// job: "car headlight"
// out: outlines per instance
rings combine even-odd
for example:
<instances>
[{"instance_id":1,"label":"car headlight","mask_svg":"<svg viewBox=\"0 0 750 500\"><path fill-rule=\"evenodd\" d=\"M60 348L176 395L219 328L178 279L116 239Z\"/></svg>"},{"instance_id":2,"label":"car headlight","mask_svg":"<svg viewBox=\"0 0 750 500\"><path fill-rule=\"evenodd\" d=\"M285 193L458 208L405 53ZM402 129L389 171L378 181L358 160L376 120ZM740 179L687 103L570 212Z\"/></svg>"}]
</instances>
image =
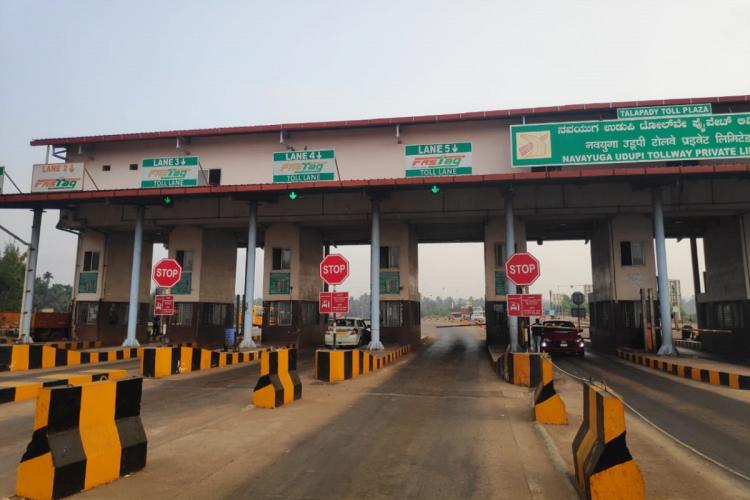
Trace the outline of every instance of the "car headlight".
<instances>
[{"instance_id":1,"label":"car headlight","mask_svg":"<svg viewBox=\"0 0 750 500\"><path fill-rule=\"evenodd\" d=\"M547 343L546 341L542 341L541 344L542 347L547 347Z\"/></svg>"}]
</instances>

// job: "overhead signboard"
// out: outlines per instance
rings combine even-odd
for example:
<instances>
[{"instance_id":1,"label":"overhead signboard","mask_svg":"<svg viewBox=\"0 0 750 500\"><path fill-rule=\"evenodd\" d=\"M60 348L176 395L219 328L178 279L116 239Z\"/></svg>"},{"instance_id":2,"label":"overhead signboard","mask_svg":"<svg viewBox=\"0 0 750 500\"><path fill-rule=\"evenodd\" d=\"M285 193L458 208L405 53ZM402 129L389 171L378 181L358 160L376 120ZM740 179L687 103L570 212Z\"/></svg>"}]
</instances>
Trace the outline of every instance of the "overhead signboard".
<instances>
[{"instance_id":1,"label":"overhead signboard","mask_svg":"<svg viewBox=\"0 0 750 500\"><path fill-rule=\"evenodd\" d=\"M708 115L712 114L712 106L709 102L704 104L678 105L668 106L638 107L621 108L617 109L617 119L640 118L650 118L680 116L691 116Z\"/></svg>"},{"instance_id":2,"label":"overhead signboard","mask_svg":"<svg viewBox=\"0 0 750 500\"><path fill-rule=\"evenodd\" d=\"M176 313L174 299L174 295L155 295L154 315L173 315Z\"/></svg>"},{"instance_id":3,"label":"overhead signboard","mask_svg":"<svg viewBox=\"0 0 750 500\"><path fill-rule=\"evenodd\" d=\"M83 187L84 171L84 163L55 163L51 164L33 164L31 192L54 192L81 191Z\"/></svg>"},{"instance_id":4,"label":"overhead signboard","mask_svg":"<svg viewBox=\"0 0 750 500\"><path fill-rule=\"evenodd\" d=\"M405 177L455 176L460 175L468 175L472 173L472 142L461 142L459 143L419 144L405 146Z\"/></svg>"},{"instance_id":5,"label":"overhead signboard","mask_svg":"<svg viewBox=\"0 0 750 500\"><path fill-rule=\"evenodd\" d=\"M198 156L181 156L176 157L147 158L142 161L141 178L141 188L189 187L201 185L205 184L205 174L201 172Z\"/></svg>"},{"instance_id":6,"label":"overhead signboard","mask_svg":"<svg viewBox=\"0 0 750 500\"><path fill-rule=\"evenodd\" d=\"M331 181L335 180L336 166L335 153L333 149L323 149L319 150L273 152L273 183Z\"/></svg>"},{"instance_id":7,"label":"overhead signboard","mask_svg":"<svg viewBox=\"0 0 750 500\"><path fill-rule=\"evenodd\" d=\"M349 309L349 292L319 292L319 311L321 314L348 313Z\"/></svg>"},{"instance_id":8,"label":"overhead signboard","mask_svg":"<svg viewBox=\"0 0 750 500\"><path fill-rule=\"evenodd\" d=\"M682 161L750 158L750 112L686 117L631 119L519 125L510 126L512 167L527 167Z\"/></svg>"},{"instance_id":9,"label":"overhead signboard","mask_svg":"<svg viewBox=\"0 0 750 500\"><path fill-rule=\"evenodd\" d=\"M508 306L508 315L511 316L529 317L538 316L542 316L542 298L541 294L510 294L507 296Z\"/></svg>"}]
</instances>

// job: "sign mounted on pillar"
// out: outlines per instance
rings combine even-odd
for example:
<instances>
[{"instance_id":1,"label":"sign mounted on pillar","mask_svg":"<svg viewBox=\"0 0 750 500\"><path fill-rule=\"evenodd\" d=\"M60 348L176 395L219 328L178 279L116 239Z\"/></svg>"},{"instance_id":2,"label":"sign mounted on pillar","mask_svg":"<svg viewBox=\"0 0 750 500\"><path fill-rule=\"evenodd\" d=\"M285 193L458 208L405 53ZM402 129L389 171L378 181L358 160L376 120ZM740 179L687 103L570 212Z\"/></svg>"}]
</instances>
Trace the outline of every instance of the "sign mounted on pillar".
<instances>
[{"instance_id":1,"label":"sign mounted on pillar","mask_svg":"<svg viewBox=\"0 0 750 500\"><path fill-rule=\"evenodd\" d=\"M180 264L174 259L162 259L153 267L152 279L157 286L163 288L172 288L181 280L182 274L182 269Z\"/></svg>"},{"instance_id":2,"label":"sign mounted on pillar","mask_svg":"<svg viewBox=\"0 0 750 500\"><path fill-rule=\"evenodd\" d=\"M319 297L319 311L321 314L348 313L349 309L349 292L320 292Z\"/></svg>"},{"instance_id":3,"label":"sign mounted on pillar","mask_svg":"<svg viewBox=\"0 0 750 500\"><path fill-rule=\"evenodd\" d=\"M524 252L514 254L505 262L505 273L507 278L513 283L518 286L530 286L540 277L540 268L539 261L531 254Z\"/></svg>"},{"instance_id":4,"label":"sign mounted on pillar","mask_svg":"<svg viewBox=\"0 0 750 500\"><path fill-rule=\"evenodd\" d=\"M472 174L472 142L463 142L459 143L423 144L405 145L405 177L451 176Z\"/></svg>"},{"instance_id":5,"label":"sign mounted on pillar","mask_svg":"<svg viewBox=\"0 0 750 500\"><path fill-rule=\"evenodd\" d=\"M173 315L177 312L175 311L174 296L172 295L156 295L155 298L154 315Z\"/></svg>"},{"instance_id":6,"label":"sign mounted on pillar","mask_svg":"<svg viewBox=\"0 0 750 500\"><path fill-rule=\"evenodd\" d=\"M329 254L323 258L320 264L319 272L322 280L329 285L339 285L345 281L349 274L349 261L340 254Z\"/></svg>"},{"instance_id":7,"label":"sign mounted on pillar","mask_svg":"<svg viewBox=\"0 0 750 500\"><path fill-rule=\"evenodd\" d=\"M510 294L507 296L508 308L508 315L511 316L530 317L543 315L542 304L542 298L541 294Z\"/></svg>"},{"instance_id":8,"label":"sign mounted on pillar","mask_svg":"<svg viewBox=\"0 0 750 500\"><path fill-rule=\"evenodd\" d=\"M200 170L199 157L195 156L180 156L178 157L146 158L142 161L141 176L141 188L189 187L202 185L206 184L206 174Z\"/></svg>"},{"instance_id":9,"label":"sign mounted on pillar","mask_svg":"<svg viewBox=\"0 0 750 500\"><path fill-rule=\"evenodd\" d=\"M50 192L73 191L80 191L83 189L84 169L84 163L55 163L51 164L33 164L31 192Z\"/></svg>"},{"instance_id":10,"label":"sign mounted on pillar","mask_svg":"<svg viewBox=\"0 0 750 500\"><path fill-rule=\"evenodd\" d=\"M334 149L322 149L320 150L290 151L273 152L273 182L278 183L334 181L336 172L336 161Z\"/></svg>"}]
</instances>

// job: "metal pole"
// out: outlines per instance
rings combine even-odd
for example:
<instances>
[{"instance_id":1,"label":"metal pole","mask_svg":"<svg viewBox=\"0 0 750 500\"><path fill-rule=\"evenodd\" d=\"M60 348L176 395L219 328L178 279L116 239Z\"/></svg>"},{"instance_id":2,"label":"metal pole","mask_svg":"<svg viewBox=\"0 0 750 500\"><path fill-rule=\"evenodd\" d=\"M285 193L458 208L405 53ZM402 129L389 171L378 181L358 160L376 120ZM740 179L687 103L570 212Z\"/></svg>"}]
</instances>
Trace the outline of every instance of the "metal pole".
<instances>
[{"instance_id":1,"label":"metal pole","mask_svg":"<svg viewBox=\"0 0 750 500\"><path fill-rule=\"evenodd\" d=\"M515 240L514 227L513 204L513 199L511 193L506 193L505 198L505 217L506 239L506 253L505 257L506 261L515 253ZM508 315L509 341L507 349L510 352L519 352L521 349L518 340L518 317ZM515 285L506 276L506 295L515 292ZM506 304L506 312L509 313L509 311Z\"/></svg>"},{"instance_id":2,"label":"metal pole","mask_svg":"<svg viewBox=\"0 0 750 500\"><path fill-rule=\"evenodd\" d=\"M379 295L380 257L380 207L379 200L372 200L371 254L371 340L368 346L368 350L381 350L385 348L380 340L380 299Z\"/></svg>"},{"instance_id":3,"label":"metal pole","mask_svg":"<svg viewBox=\"0 0 750 500\"><path fill-rule=\"evenodd\" d=\"M694 286L694 294L696 309L696 323L700 326L700 316L697 298L697 295L701 293L701 288L699 264L698 258L697 239L696 237L690 237L690 244L692 267Z\"/></svg>"},{"instance_id":4,"label":"metal pole","mask_svg":"<svg viewBox=\"0 0 750 500\"><path fill-rule=\"evenodd\" d=\"M135 347L139 346L136 336L138 312L138 304L141 267L143 228L144 210L143 206L136 207L136 215L134 237L133 255L131 273L131 280L128 315L127 336L122 345L126 347Z\"/></svg>"},{"instance_id":5,"label":"metal pole","mask_svg":"<svg viewBox=\"0 0 750 500\"><path fill-rule=\"evenodd\" d=\"M673 344L672 338L671 319L666 252L665 239L664 222L662 204L662 195L661 190L654 191L653 209L656 253L657 263L658 291L659 295L661 323L661 345L657 355L678 356L679 354Z\"/></svg>"},{"instance_id":6,"label":"metal pole","mask_svg":"<svg viewBox=\"0 0 750 500\"><path fill-rule=\"evenodd\" d=\"M39 246L41 229L42 209L36 208L33 212L33 216L31 240L28 250L25 278L24 293L22 304L21 318L19 335L21 343L29 343L33 342L31 335L33 308L33 304Z\"/></svg>"},{"instance_id":7,"label":"metal pole","mask_svg":"<svg viewBox=\"0 0 750 500\"><path fill-rule=\"evenodd\" d=\"M245 282L245 309L243 317L243 329L244 335L239 348L253 348L257 347L252 338L252 327L254 300L254 286L257 237L257 202L251 202L249 211L248 232L248 239L246 259Z\"/></svg>"}]
</instances>

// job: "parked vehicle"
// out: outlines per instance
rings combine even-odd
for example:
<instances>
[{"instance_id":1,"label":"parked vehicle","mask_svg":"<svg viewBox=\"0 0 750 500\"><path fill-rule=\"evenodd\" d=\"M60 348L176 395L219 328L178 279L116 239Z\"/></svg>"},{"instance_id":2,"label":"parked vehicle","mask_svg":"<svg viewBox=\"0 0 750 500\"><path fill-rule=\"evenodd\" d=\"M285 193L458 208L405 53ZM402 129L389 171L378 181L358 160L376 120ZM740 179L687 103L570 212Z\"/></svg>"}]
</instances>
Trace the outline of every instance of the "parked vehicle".
<instances>
[{"instance_id":1,"label":"parked vehicle","mask_svg":"<svg viewBox=\"0 0 750 500\"><path fill-rule=\"evenodd\" d=\"M325 345L332 348L334 344L334 332L336 335L336 347L356 347L370 341L370 330L363 318L349 317L344 318L330 319L328 325L325 335Z\"/></svg>"},{"instance_id":2,"label":"parked vehicle","mask_svg":"<svg viewBox=\"0 0 750 500\"><path fill-rule=\"evenodd\" d=\"M32 313L31 330L31 336L36 341L41 341L64 340L70 338L71 318L71 313L39 312ZM20 317L20 312L0 312L0 335L11 337L17 337L19 329Z\"/></svg>"},{"instance_id":3,"label":"parked vehicle","mask_svg":"<svg viewBox=\"0 0 750 500\"><path fill-rule=\"evenodd\" d=\"M542 352L576 354L581 357L585 356L584 341L580 334L581 331L570 321L556 320L543 321L543 334L541 344L541 348Z\"/></svg>"}]
</instances>

